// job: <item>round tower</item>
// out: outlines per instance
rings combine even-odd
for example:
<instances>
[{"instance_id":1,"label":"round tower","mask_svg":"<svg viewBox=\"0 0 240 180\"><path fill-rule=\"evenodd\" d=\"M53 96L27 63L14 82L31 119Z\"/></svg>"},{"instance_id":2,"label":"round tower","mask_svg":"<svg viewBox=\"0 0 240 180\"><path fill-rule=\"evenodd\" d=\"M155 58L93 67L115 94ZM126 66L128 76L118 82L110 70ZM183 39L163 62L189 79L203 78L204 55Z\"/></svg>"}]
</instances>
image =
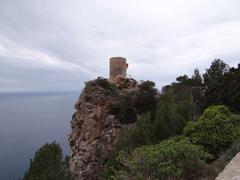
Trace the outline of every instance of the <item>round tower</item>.
<instances>
[{"instance_id":1,"label":"round tower","mask_svg":"<svg viewBox=\"0 0 240 180\"><path fill-rule=\"evenodd\" d=\"M126 58L122 57L114 57L110 58L110 75L109 79L114 82L117 77L121 77L126 78L126 72L128 65L126 62Z\"/></svg>"}]
</instances>

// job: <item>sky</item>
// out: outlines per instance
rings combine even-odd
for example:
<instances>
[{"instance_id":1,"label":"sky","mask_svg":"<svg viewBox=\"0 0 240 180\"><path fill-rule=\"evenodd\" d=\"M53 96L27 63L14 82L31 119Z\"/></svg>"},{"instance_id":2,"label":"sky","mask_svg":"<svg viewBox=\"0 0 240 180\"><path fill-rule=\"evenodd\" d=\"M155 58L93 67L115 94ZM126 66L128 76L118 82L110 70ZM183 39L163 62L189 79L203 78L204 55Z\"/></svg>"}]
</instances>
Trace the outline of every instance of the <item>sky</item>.
<instances>
[{"instance_id":1,"label":"sky","mask_svg":"<svg viewBox=\"0 0 240 180\"><path fill-rule=\"evenodd\" d=\"M138 80L151 80L156 82L158 88L175 81L177 76L185 74L191 75L196 66L203 73L210 65L213 59L219 58L231 66L236 67L240 59L240 0L234 0L116 0L0 0L0 92L23 91L77 91L82 89L85 81L97 78L99 76L108 77L109 69L109 57L120 56L126 57L129 65L127 74Z\"/></svg>"}]
</instances>

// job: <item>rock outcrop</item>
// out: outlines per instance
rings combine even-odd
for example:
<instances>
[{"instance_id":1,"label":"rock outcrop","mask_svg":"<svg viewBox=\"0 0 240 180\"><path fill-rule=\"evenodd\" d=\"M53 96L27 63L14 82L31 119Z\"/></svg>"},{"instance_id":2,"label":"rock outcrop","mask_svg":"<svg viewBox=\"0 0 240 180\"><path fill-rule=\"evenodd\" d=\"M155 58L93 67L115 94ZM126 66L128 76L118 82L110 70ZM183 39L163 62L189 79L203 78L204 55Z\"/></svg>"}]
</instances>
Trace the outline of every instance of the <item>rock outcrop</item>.
<instances>
[{"instance_id":1,"label":"rock outcrop","mask_svg":"<svg viewBox=\"0 0 240 180\"><path fill-rule=\"evenodd\" d=\"M113 103L118 101L119 96L115 94L117 86L111 86L112 84L108 82L108 80L102 78L98 78L97 80L87 82L86 86L82 92L79 99L75 105L75 109L77 110L74 114L72 118L71 125L72 131L69 137L69 141L71 150L70 157L70 169L78 180L92 180L97 179L97 173L101 168L101 159L111 151L121 128L121 125L117 119L113 115L109 113L109 108Z\"/></svg>"}]
</instances>

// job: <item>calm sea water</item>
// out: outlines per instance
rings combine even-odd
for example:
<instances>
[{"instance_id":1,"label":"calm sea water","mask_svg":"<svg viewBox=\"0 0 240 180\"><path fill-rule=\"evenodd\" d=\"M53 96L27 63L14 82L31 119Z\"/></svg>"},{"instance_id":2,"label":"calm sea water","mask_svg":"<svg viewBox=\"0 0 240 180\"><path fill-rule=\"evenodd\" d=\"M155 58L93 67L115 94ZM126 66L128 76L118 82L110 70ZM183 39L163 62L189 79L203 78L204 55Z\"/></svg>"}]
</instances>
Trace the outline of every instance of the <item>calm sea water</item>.
<instances>
[{"instance_id":1,"label":"calm sea water","mask_svg":"<svg viewBox=\"0 0 240 180\"><path fill-rule=\"evenodd\" d=\"M21 178L29 165L29 160L33 157L35 152L39 147L48 142L53 142L54 140L60 143L64 153L67 154L69 149L67 138L70 131L70 121L74 110L73 106L79 96L79 92L68 92L54 93L0 93L0 180L13 180Z\"/></svg>"}]
</instances>

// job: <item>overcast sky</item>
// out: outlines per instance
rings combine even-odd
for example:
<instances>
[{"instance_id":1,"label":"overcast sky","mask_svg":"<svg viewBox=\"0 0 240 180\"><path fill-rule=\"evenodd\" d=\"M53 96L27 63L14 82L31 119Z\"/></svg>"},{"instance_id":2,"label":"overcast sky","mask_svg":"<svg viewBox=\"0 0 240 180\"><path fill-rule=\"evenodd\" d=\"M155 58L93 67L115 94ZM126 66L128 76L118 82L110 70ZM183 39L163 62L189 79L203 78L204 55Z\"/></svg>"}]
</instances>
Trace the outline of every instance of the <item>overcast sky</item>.
<instances>
[{"instance_id":1,"label":"overcast sky","mask_svg":"<svg viewBox=\"0 0 240 180\"><path fill-rule=\"evenodd\" d=\"M0 0L0 91L41 91L78 90L82 89L84 81L101 76L108 77L109 68L108 59L113 56L123 56L127 58L129 65L128 74L138 80L154 80L159 88L175 80L176 76L184 74L191 74L196 66L203 72L208 67L213 59L220 58L230 65L235 67L240 61L240 0L234 0Z\"/></svg>"}]
</instances>

